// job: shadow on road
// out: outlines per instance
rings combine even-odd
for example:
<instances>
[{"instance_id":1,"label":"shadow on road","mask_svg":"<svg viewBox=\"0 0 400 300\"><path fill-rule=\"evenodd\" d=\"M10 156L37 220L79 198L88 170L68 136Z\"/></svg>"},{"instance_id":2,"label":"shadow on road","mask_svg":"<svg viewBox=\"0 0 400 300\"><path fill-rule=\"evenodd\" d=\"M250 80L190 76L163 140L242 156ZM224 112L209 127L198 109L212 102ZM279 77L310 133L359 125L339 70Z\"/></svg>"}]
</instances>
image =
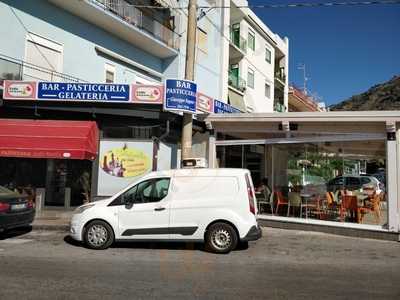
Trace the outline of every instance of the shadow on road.
<instances>
[{"instance_id":1,"label":"shadow on road","mask_svg":"<svg viewBox=\"0 0 400 300\"><path fill-rule=\"evenodd\" d=\"M2 232L0 232L0 240L3 240L20 236L31 232L32 230L32 226L25 226L27 227L23 227L9 230Z\"/></svg>"},{"instance_id":2,"label":"shadow on road","mask_svg":"<svg viewBox=\"0 0 400 300\"><path fill-rule=\"evenodd\" d=\"M139 242L129 241L123 242L119 241L114 243L110 248L115 248L113 249L121 248L125 249L129 248L136 249L174 250L195 250L199 251L208 252L205 248L204 243L176 242L156 242L150 241L148 242L144 241ZM83 243L76 241L68 235L64 237L64 241L69 244L76 247L85 247ZM240 243L234 251L244 250L248 248L248 243Z\"/></svg>"}]
</instances>

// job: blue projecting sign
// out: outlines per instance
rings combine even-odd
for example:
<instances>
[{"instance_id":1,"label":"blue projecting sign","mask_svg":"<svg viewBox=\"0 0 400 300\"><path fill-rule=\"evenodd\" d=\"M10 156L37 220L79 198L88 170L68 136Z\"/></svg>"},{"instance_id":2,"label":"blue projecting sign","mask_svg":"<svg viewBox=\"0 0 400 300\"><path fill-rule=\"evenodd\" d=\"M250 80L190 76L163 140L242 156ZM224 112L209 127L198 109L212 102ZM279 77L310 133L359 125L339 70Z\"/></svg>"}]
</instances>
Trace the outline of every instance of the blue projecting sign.
<instances>
[{"instance_id":1,"label":"blue projecting sign","mask_svg":"<svg viewBox=\"0 0 400 300\"><path fill-rule=\"evenodd\" d=\"M242 112L238 109L226 103L216 100L214 100L214 113L240 113Z\"/></svg>"},{"instance_id":2,"label":"blue projecting sign","mask_svg":"<svg viewBox=\"0 0 400 300\"><path fill-rule=\"evenodd\" d=\"M90 101L94 101L129 102L130 100L130 86L126 84L103 84L81 83L70 83L48 82L38 82L38 89L37 98L40 100L67 100Z\"/></svg>"},{"instance_id":3,"label":"blue projecting sign","mask_svg":"<svg viewBox=\"0 0 400 300\"><path fill-rule=\"evenodd\" d=\"M180 111L192 113L196 113L196 102L197 84L191 81L183 80L167 79L165 86L165 94L164 109L174 111Z\"/></svg>"}]
</instances>

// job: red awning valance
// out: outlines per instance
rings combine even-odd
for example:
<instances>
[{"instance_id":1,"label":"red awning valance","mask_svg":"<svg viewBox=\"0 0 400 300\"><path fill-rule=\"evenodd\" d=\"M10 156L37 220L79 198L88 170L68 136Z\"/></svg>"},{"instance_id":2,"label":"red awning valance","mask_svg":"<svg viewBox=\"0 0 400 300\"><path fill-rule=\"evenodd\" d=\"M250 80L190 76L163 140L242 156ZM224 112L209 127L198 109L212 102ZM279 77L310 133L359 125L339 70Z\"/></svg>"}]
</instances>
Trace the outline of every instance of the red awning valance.
<instances>
[{"instance_id":1,"label":"red awning valance","mask_svg":"<svg viewBox=\"0 0 400 300\"><path fill-rule=\"evenodd\" d=\"M96 122L88 121L74 121L42 120L0 119L0 156L5 157L49 158L64 159L85 159L94 160L98 152L98 140L99 136Z\"/></svg>"}]
</instances>

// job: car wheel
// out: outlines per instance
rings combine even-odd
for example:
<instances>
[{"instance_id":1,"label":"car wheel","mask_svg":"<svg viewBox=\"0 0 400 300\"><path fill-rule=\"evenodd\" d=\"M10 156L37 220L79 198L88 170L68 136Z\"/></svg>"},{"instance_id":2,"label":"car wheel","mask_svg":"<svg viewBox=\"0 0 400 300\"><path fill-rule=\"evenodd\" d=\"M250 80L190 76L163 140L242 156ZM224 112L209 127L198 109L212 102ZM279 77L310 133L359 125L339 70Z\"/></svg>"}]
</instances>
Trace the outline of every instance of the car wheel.
<instances>
[{"instance_id":1,"label":"car wheel","mask_svg":"<svg viewBox=\"0 0 400 300\"><path fill-rule=\"evenodd\" d=\"M206 236L206 247L209 251L217 253L228 253L232 250L236 248L238 241L238 237L233 227L228 224L224 223L216 223L211 225L207 231Z\"/></svg>"},{"instance_id":2,"label":"car wheel","mask_svg":"<svg viewBox=\"0 0 400 300\"><path fill-rule=\"evenodd\" d=\"M84 235L84 239L85 245L89 248L98 250L102 250L107 248L113 243L114 239L114 234L112 229L110 225L103 221L97 220L89 223L85 228Z\"/></svg>"}]
</instances>

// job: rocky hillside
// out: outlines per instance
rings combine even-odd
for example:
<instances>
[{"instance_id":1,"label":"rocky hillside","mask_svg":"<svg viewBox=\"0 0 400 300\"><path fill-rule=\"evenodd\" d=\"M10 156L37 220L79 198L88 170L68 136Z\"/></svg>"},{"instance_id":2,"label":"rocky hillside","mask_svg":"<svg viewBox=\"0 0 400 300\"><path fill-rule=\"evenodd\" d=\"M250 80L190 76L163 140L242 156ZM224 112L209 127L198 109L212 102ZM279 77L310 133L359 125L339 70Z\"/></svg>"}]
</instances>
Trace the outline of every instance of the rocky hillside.
<instances>
[{"instance_id":1,"label":"rocky hillside","mask_svg":"<svg viewBox=\"0 0 400 300\"><path fill-rule=\"evenodd\" d=\"M371 87L367 92L357 95L353 96L350 98L337 104L331 106L330 109L331 111L344 110L354 111L359 110L359 111L366 110L400 110L400 76L395 76L390 80L384 83Z\"/></svg>"}]
</instances>

